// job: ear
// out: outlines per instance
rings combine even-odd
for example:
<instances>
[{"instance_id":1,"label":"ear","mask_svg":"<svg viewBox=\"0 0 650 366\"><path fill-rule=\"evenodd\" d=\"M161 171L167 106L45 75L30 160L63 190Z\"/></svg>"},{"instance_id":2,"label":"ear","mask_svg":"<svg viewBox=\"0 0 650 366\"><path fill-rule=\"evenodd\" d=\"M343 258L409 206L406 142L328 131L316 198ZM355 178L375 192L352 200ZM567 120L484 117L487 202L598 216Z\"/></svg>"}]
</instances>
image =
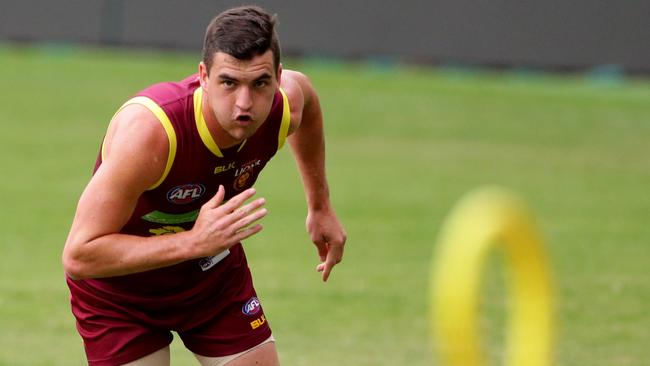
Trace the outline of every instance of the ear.
<instances>
[{"instance_id":1,"label":"ear","mask_svg":"<svg viewBox=\"0 0 650 366\"><path fill-rule=\"evenodd\" d=\"M282 64L280 63L278 67L277 74L277 79L278 85L281 85L282 68Z\"/></svg>"},{"instance_id":2,"label":"ear","mask_svg":"<svg viewBox=\"0 0 650 366\"><path fill-rule=\"evenodd\" d=\"M209 76L208 75L208 71L206 66L203 61L201 61L198 66L199 76L201 86L204 91L207 90Z\"/></svg>"}]
</instances>

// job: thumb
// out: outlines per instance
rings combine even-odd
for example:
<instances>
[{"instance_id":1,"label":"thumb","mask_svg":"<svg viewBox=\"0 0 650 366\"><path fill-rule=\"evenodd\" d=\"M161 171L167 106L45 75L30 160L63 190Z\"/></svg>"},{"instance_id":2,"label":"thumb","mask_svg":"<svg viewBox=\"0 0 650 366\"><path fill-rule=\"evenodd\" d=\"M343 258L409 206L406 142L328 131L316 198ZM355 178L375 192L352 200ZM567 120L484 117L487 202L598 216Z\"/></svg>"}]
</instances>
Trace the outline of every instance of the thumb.
<instances>
[{"instance_id":1,"label":"thumb","mask_svg":"<svg viewBox=\"0 0 650 366\"><path fill-rule=\"evenodd\" d=\"M220 184L217 192L207 203L206 201L206 206L213 208L220 206L224 199L225 195L225 188L221 185Z\"/></svg>"}]
</instances>

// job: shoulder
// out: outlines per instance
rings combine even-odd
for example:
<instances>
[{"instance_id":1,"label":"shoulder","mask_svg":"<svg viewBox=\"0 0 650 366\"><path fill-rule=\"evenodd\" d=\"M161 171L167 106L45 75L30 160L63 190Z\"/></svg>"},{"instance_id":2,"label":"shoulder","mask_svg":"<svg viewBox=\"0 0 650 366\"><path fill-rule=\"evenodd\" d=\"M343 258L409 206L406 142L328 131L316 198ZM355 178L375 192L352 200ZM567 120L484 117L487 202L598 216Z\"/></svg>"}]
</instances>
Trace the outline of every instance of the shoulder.
<instances>
[{"instance_id":1,"label":"shoulder","mask_svg":"<svg viewBox=\"0 0 650 366\"><path fill-rule=\"evenodd\" d=\"M302 107L316 96L316 92L310 79L303 73L292 70L283 70L281 78L281 86L289 98L290 103L294 102L297 107Z\"/></svg>"},{"instance_id":2,"label":"shoulder","mask_svg":"<svg viewBox=\"0 0 650 366\"><path fill-rule=\"evenodd\" d=\"M138 182L135 186L149 187L156 183L164 171L168 159L169 147L169 137L158 117L148 108L142 104L134 103L122 107L112 119L107 132L102 150L102 168L110 170L114 176L132 173Z\"/></svg>"},{"instance_id":3,"label":"shoulder","mask_svg":"<svg viewBox=\"0 0 650 366\"><path fill-rule=\"evenodd\" d=\"M289 131L290 134L297 129L300 124L306 106L313 103L317 102L318 99L317 94L310 79L303 73L292 70L283 70L281 77L281 87L286 93L291 111L291 123Z\"/></svg>"},{"instance_id":4,"label":"shoulder","mask_svg":"<svg viewBox=\"0 0 650 366\"><path fill-rule=\"evenodd\" d=\"M128 142L137 142L149 145L153 144L165 146L167 139L167 135L158 117L151 109L143 104L137 103L130 103L120 108L111 121L106 136L104 144L106 157L110 156L111 149L122 144L133 145Z\"/></svg>"}]
</instances>

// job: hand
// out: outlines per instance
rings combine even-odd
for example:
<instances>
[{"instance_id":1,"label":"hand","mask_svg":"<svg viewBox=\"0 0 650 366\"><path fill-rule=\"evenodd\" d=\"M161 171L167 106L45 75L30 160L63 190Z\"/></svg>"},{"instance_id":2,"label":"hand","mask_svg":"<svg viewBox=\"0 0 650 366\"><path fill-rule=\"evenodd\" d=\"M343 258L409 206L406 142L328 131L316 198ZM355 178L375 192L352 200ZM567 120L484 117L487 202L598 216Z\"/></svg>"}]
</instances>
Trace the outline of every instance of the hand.
<instances>
[{"instance_id":1,"label":"hand","mask_svg":"<svg viewBox=\"0 0 650 366\"><path fill-rule=\"evenodd\" d=\"M307 229L312 241L317 248L321 263L317 267L317 271L322 273L322 280L327 281L330 275L332 268L342 260L344 250L344 246L347 239L347 234L332 209L326 209L328 210L310 211L307 217L306 224Z\"/></svg>"},{"instance_id":2,"label":"hand","mask_svg":"<svg viewBox=\"0 0 650 366\"><path fill-rule=\"evenodd\" d=\"M260 208L266 203L264 198L259 198L249 203L244 205L245 202L256 194L255 188L251 188L244 191L222 204L225 194L225 188L220 185L216 195L202 206L192 231L196 237L197 251L196 257L203 257L215 255L227 249L262 230L262 224L251 225L267 215L267 208Z\"/></svg>"}]
</instances>

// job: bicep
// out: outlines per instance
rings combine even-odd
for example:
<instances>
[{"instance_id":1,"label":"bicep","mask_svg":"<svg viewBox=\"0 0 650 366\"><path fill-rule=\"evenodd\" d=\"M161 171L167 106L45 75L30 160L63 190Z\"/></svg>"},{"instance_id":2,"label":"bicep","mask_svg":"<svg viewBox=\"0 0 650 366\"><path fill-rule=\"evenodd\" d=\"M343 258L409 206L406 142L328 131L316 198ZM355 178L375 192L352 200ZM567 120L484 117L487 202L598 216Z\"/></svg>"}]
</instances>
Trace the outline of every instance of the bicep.
<instances>
[{"instance_id":1,"label":"bicep","mask_svg":"<svg viewBox=\"0 0 650 366\"><path fill-rule=\"evenodd\" d=\"M68 241L76 243L83 243L108 234L119 232L130 216L137 201L136 191L132 189L125 189L121 186L126 182L116 178L106 166L102 165L95 174L80 197Z\"/></svg>"}]
</instances>

